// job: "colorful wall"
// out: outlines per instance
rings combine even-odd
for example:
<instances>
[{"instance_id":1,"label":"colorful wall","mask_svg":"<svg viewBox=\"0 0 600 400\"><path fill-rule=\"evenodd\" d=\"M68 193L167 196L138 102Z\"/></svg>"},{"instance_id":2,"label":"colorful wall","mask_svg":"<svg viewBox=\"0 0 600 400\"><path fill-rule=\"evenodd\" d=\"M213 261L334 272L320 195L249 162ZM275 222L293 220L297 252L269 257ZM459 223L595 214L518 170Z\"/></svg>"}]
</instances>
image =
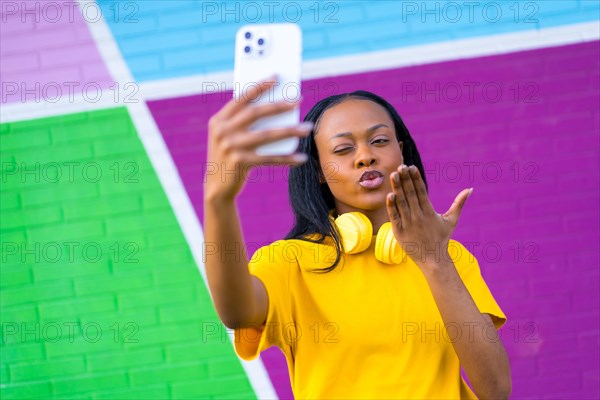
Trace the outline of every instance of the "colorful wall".
<instances>
[{"instance_id":1,"label":"colorful wall","mask_svg":"<svg viewBox=\"0 0 600 400\"><path fill-rule=\"evenodd\" d=\"M119 1L93 2L0 1L1 148L0 395L7 399L42 398L110 399L141 398L292 398L286 364L280 351L272 347L251 363L240 361L213 308L203 274L202 198L206 156L207 121L231 96L234 32L242 24L258 22L298 22L304 34L303 114L323 96L359 89L371 90L390 100L402 115L422 154L434 206L443 212L462 188L474 187L454 236L476 254L486 281L509 319L500 334L511 359L514 398L596 398L600 397L599 257L600 7L598 1L424 2L399 1L283 2ZM286 172L282 167L256 169L238 201L248 251L284 236L293 218L288 207Z\"/></svg>"}]
</instances>

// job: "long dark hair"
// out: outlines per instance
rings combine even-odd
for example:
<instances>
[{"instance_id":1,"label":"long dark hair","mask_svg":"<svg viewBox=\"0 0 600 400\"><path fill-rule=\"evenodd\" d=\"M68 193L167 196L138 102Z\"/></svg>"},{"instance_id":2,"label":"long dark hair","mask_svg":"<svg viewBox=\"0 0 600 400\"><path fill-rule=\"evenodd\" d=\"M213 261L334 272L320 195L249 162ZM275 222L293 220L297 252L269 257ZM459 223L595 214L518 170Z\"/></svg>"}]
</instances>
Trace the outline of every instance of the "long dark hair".
<instances>
[{"instance_id":1,"label":"long dark hair","mask_svg":"<svg viewBox=\"0 0 600 400\"><path fill-rule=\"evenodd\" d=\"M418 168L427 188L424 169L415 143L401 118L393 106L380 96L367 91L359 91L335 95L320 100L307 114L303 120L313 122L314 128L310 135L300 139L299 151L308 155L308 161L297 167L290 168L288 185L290 203L295 217L295 223L285 239L298 239L321 244L328 236L333 239L336 249L336 258L333 264L326 268L310 269L314 272L329 272L335 269L340 262L342 252L341 241L337 232L329 218L329 210L335 208L334 197L326 183L321 183L319 178L322 174L316 144L314 138L320 120L325 111L349 98L369 100L381 106L387 111L394 123L397 140L403 142L402 155L406 166L414 165ZM317 239L312 239L307 236L316 234Z\"/></svg>"}]
</instances>

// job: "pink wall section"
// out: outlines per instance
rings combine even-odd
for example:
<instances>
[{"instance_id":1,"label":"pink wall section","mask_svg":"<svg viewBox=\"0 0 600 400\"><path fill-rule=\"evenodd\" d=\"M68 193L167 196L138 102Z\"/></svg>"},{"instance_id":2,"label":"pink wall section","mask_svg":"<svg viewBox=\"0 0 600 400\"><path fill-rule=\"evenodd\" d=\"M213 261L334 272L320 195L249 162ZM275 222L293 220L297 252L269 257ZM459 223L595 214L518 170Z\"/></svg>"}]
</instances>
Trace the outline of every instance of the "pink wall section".
<instances>
[{"instance_id":1,"label":"pink wall section","mask_svg":"<svg viewBox=\"0 0 600 400\"><path fill-rule=\"evenodd\" d=\"M87 99L91 102L96 101L98 88L105 89L114 83L97 49L86 23L85 16L90 24L98 23L96 10L101 10L93 4L87 6L84 15L75 2L40 2L12 1L1 4L2 33L0 37L0 56L3 60L0 64L1 103L56 101L71 101L72 94L84 92ZM114 98L115 93L107 89L98 94ZM126 83L120 83L121 87Z\"/></svg>"},{"instance_id":2,"label":"pink wall section","mask_svg":"<svg viewBox=\"0 0 600 400\"><path fill-rule=\"evenodd\" d=\"M599 160L599 42L587 43L511 54L316 80L304 82L303 115L319 99L329 94L364 89L376 92L391 101L403 117L420 150L427 172L431 198L439 212L445 211L459 191L466 187L475 187L473 196L468 200L455 235L477 256L485 278L509 320L502 331L502 338L511 358L514 398L594 398L599 396L599 328L598 324L599 256L598 164ZM206 120L232 96L227 93L154 101L149 105L170 150L197 213L202 220L202 180L206 155ZM288 230L292 221L287 195L287 183L280 168L263 168L245 188L238 202L245 236L251 251L257 246L281 238ZM276 350L271 349L262 356L281 397L290 396L287 367Z\"/></svg>"}]
</instances>

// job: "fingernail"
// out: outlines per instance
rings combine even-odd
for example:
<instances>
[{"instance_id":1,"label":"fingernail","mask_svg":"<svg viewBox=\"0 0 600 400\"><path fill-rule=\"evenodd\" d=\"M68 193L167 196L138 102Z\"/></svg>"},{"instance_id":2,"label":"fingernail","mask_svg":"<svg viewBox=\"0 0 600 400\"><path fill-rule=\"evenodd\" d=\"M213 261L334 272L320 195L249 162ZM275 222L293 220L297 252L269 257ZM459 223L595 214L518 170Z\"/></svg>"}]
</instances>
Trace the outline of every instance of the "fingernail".
<instances>
[{"instance_id":1,"label":"fingernail","mask_svg":"<svg viewBox=\"0 0 600 400\"><path fill-rule=\"evenodd\" d=\"M303 122L298 125L298 129L309 131L313 129L314 125L313 122L308 121L304 121L306 122Z\"/></svg>"},{"instance_id":2,"label":"fingernail","mask_svg":"<svg viewBox=\"0 0 600 400\"><path fill-rule=\"evenodd\" d=\"M467 195L467 198L470 197L474 189L475 188L470 188L470 189Z\"/></svg>"},{"instance_id":3,"label":"fingernail","mask_svg":"<svg viewBox=\"0 0 600 400\"><path fill-rule=\"evenodd\" d=\"M395 183L399 183L400 179L399 173L397 172L396 171L393 175L393 180L394 178Z\"/></svg>"},{"instance_id":4,"label":"fingernail","mask_svg":"<svg viewBox=\"0 0 600 400\"><path fill-rule=\"evenodd\" d=\"M304 162L308 160L308 158L307 154L303 153L297 153L293 155L293 157L294 161L299 162Z\"/></svg>"}]
</instances>

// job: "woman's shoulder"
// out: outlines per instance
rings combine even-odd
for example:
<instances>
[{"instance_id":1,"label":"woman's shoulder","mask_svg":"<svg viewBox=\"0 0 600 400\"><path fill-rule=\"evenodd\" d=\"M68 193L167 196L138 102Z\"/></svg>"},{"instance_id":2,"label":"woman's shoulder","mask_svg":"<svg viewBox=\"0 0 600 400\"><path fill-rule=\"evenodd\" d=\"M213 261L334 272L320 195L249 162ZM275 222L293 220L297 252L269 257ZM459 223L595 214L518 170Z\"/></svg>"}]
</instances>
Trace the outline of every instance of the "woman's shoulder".
<instances>
[{"instance_id":1,"label":"woman's shoulder","mask_svg":"<svg viewBox=\"0 0 600 400\"><path fill-rule=\"evenodd\" d=\"M314 262L324 261L331 258L331 254L335 254L335 243L331 237L318 234L309 234L298 238L286 239L277 240L267 245L258 248L254 253L250 261L251 264L259 264L296 265L301 266L308 263L314 266Z\"/></svg>"}]
</instances>

